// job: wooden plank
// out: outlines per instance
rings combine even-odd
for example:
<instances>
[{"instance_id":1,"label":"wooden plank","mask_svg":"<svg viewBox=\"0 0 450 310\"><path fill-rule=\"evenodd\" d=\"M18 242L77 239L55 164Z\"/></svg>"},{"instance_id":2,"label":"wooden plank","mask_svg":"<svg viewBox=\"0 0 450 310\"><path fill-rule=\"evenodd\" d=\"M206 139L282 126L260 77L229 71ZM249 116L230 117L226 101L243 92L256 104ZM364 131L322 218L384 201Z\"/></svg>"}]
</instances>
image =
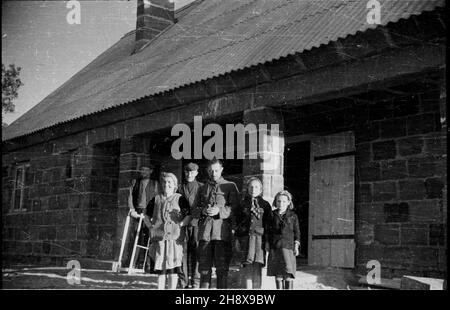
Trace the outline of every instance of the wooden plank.
<instances>
[{"instance_id":1,"label":"wooden plank","mask_svg":"<svg viewBox=\"0 0 450 310\"><path fill-rule=\"evenodd\" d=\"M311 141L310 160L310 190L309 197L310 201L309 206L308 236L308 261L309 265L318 265L318 261L317 246L312 240L312 236L315 232L314 231L316 224L315 222L317 217L316 202L318 198L317 192L313 184L316 184L318 176L316 170L315 166L313 164L313 150L316 146L315 145L314 140Z\"/></svg>"},{"instance_id":2,"label":"wooden plank","mask_svg":"<svg viewBox=\"0 0 450 310\"><path fill-rule=\"evenodd\" d=\"M339 158L335 158L328 160L330 166L327 173L332 192L333 201L328 205L331 212L331 233L334 235L350 235L354 234L353 190L354 178L353 174L354 168L354 156L347 156ZM343 239L345 240L330 240L331 246L331 254L332 258L331 265L339 267L354 267L353 255L354 247L353 240ZM329 137L329 143L332 153L347 153L354 150L354 141L352 132L348 132L335 135Z\"/></svg>"},{"instance_id":3,"label":"wooden plank","mask_svg":"<svg viewBox=\"0 0 450 310\"><path fill-rule=\"evenodd\" d=\"M390 279L380 278L380 283L374 284L369 284L367 281L366 276L361 276L358 282L361 284L377 287L387 288L392 289L400 290L401 286L401 279Z\"/></svg>"},{"instance_id":4,"label":"wooden plank","mask_svg":"<svg viewBox=\"0 0 450 310\"><path fill-rule=\"evenodd\" d=\"M354 259L355 243L353 239L339 239L335 240L330 240L331 246L331 255L332 257L331 266L335 267L350 268L354 268Z\"/></svg>"},{"instance_id":5,"label":"wooden plank","mask_svg":"<svg viewBox=\"0 0 450 310\"><path fill-rule=\"evenodd\" d=\"M319 177L318 184L316 185L318 197L318 202L316 206L317 210L319 211L319 215L317 221L317 225L314 231L316 235L326 235L331 234L332 225L331 220L331 208L328 207L333 203L334 198L332 188L329 183L330 181L327 173L331 167L329 166L327 162L321 162L316 165L317 169L317 173Z\"/></svg>"},{"instance_id":6,"label":"wooden plank","mask_svg":"<svg viewBox=\"0 0 450 310\"><path fill-rule=\"evenodd\" d=\"M314 241L315 253L315 259L316 265L321 266L330 266L331 260L330 244L330 240L329 240L323 239L325 240L316 240Z\"/></svg>"},{"instance_id":7,"label":"wooden plank","mask_svg":"<svg viewBox=\"0 0 450 310\"><path fill-rule=\"evenodd\" d=\"M407 276L403 276L401 280L401 289L404 290L443 290L444 288L444 280L442 279L431 278L423 277Z\"/></svg>"},{"instance_id":8,"label":"wooden plank","mask_svg":"<svg viewBox=\"0 0 450 310\"><path fill-rule=\"evenodd\" d=\"M323 206L327 204L327 194L324 193L323 180L324 170L322 161L315 163L313 159L315 155L323 153L323 144L324 137L319 137L311 142L311 178L310 187L311 197L310 201L311 203L310 208L313 212L314 215L312 223L309 230L310 239L310 243L312 246L312 260L314 265L328 265L331 259L330 244L330 240L312 240L312 235L325 235L330 233L330 226L328 222L329 217L326 213L327 209Z\"/></svg>"},{"instance_id":9,"label":"wooden plank","mask_svg":"<svg viewBox=\"0 0 450 310\"><path fill-rule=\"evenodd\" d=\"M318 136L312 140L312 151L315 156L322 156L331 154L340 153L351 151L354 151L354 137L351 131L344 132L323 136Z\"/></svg>"},{"instance_id":10,"label":"wooden plank","mask_svg":"<svg viewBox=\"0 0 450 310\"><path fill-rule=\"evenodd\" d=\"M334 168L332 171L332 176L335 190L337 194L337 198L332 206L332 234L343 235L350 235L354 234L354 203L353 199L354 187L353 177L354 165L354 156L334 160ZM354 243L352 239L348 240L331 240L331 250L333 259L332 266L345 267L349 268L354 267L354 260L353 256L354 250Z\"/></svg>"},{"instance_id":11,"label":"wooden plank","mask_svg":"<svg viewBox=\"0 0 450 310\"><path fill-rule=\"evenodd\" d=\"M317 202L318 198L318 193L314 185L318 183L318 175L315 167L313 164L312 156L310 156L310 191L309 195L310 199L309 208L308 231L308 265L318 265L318 258L319 256L317 252L317 247L315 243L313 243L312 236L315 232L317 212L316 207ZM313 154L314 142L312 140L311 147L311 154Z\"/></svg>"},{"instance_id":12,"label":"wooden plank","mask_svg":"<svg viewBox=\"0 0 450 310\"><path fill-rule=\"evenodd\" d=\"M325 215L323 208L325 194L323 193L322 178L322 162L314 162L314 156L318 156L322 153L323 137L318 137L311 142L311 173L310 190L311 194L310 203L310 209L314 211L313 224L309 230L310 238L313 251L312 252L312 260L315 265L327 265L329 258L327 248L329 244L329 240L312 240L312 235L319 235L325 233L322 222Z\"/></svg>"},{"instance_id":13,"label":"wooden plank","mask_svg":"<svg viewBox=\"0 0 450 310\"><path fill-rule=\"evenodd\" d=\"M353 239L317 238L313 239L312 235L320 236L335 235L354 235L354 156L346 153L354 151L354 137L353 132L345 132L326 136L318 137L312 141L311 146L310 206L310 222L309 237L311 253L310 262L320 265L354 268L354 255L355 245ZM334 157L327 159L315 161L314 157L330 155L344 153L345 157Z\"/></svg>"},{"instance_id":14,"label":"wooden plank","mask_svg":"<svg viewBox=\"0 0 450 310\"><path fill-rule=\"evenodd\" d=\"M353 182L354 174L354 157L347 157L335 161L334 166L332 180L330 181L334 184L335 198L335 203L332 209L332 234L347 235L354 234L354 180Z\"/></svg>"}]
</instances>

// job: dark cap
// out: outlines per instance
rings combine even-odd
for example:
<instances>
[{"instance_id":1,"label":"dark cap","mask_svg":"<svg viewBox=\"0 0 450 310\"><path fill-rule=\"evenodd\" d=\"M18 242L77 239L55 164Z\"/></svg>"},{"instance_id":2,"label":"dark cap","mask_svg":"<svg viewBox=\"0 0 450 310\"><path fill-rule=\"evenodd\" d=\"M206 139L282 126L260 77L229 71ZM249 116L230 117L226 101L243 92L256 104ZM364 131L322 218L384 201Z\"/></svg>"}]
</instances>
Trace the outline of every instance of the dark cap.
<instances>
[{"instance_id":1,"label":"dark cap","mask_svg":"<svg viewBox=\"0 0 450 310\"><path fill-rule=\"evenodd\" d=\"M196 171L200 168L199 167L197 164L190 162L192 163L190 163L186 165L185 164L184 170L187 171Z\"/></svg>"},{"instance_id":2,"label":"dark cap","mask_svg":"<svg viewBox=\"0 0 450 310\"><path fill-rule=\"evenodd\" d=\"M151 163L146 163L144 164L143 165L142 163L141 168L146 167L152 169L154 169L155 166Z\"/></svg>"}]
</instances>

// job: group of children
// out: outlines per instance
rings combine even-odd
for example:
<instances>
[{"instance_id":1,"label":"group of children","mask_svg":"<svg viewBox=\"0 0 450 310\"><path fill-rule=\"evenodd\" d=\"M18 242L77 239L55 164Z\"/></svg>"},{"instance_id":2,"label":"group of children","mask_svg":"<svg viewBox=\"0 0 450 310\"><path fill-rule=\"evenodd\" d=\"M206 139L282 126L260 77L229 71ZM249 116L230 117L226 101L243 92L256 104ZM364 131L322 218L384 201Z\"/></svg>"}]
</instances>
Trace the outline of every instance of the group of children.
<instances>
[{"instance_id":1,"label":"group of children","mask_svg":"<svg viewBox=\"0 0 450 310\"><path fill-rule=\"evenodd\" d=\"M235 226L234 235L236 239L236 249L243 267L242 277L246 282L246 288L261 288L262 268L267 263L267 275L275 277L277 289L293 289L293 281L296 271L296 258L299 254L300 238L299 222L296 214L293 210L292 196L289 192L284 190L276 193L272 207L262 196L262 183L259 178L253 177L247 183L247 191L244 195L240 205L234 212ZM265 252L269 253L267 262L265 261Z\"/></svg>"},{"instance_id":2,"label":"group of children","mask_svg":"<svg viewBox=\"0 0 450 310\"><path fill-rule=\"evenodd\" d=\"M158 274L158 288L209 288L211 283L211 269L215 266L217 279L217 288L227 288L228 269L233 255L241 265L240 270L245 287L251 289L261 288L262 268L267 264L267 276L274 276L277 289L292 289L296 270L296 257L299 253L300 241L299 221L293 209L292 196L288 191L283 190L276 194L272 205L262 197L262 183L259 178L253 177L249 179L241 199L235 184L222 178L223 165L220 160L214 159L208 165L209 180L205 185L197 181L198 166L192 162L184 167L185 181L179 185L175 175L167 172L161 173L159 184L150 185L156 190L154 197L150 196L146 186L152 182L143 182L143 177L136 181L130 189L129 205L135 218L140 212L145 215L144 222L148 230L147 236L150 240L150 257L154 263L154 272ZM136 204L141 203L141 210L136 212ZM266 252L269 256L266 262Z\"/></svg>"}]
</instances>

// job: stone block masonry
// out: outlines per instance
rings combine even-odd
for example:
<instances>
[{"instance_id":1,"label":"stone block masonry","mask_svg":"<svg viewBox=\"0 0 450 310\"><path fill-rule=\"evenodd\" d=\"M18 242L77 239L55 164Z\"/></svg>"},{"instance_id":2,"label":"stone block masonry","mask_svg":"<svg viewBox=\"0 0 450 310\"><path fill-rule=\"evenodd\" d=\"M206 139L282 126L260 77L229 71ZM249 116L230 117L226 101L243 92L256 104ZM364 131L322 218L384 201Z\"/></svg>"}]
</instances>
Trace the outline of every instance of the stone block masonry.
<instances>
[{"instance_id":1,"label":"stone block masonry","mask_svg":"<svg viewBox=\"0 0 450 310\"><path fill-rule=\"evenodd\" d=\"M113 144L92 146L80 145L76 148L63 140L58 143L36 146L14 154L8 154L3 163L28 161L30 167L28 179L23 197L22 210L13 210L11 204L11 192L15 169L15 165L7 165L3 172L3 182L10 185L3 187L3 263L15 262L47 263L51 261L60 264L69 257L79 257L112 258L112 241L114 237L115 217L117 205L118 169L118 157L115 153ZM87 251L96 247L96 251Z\"/></svg>"},{"instance_id":2,"label":"stone block masonry","mask_svg":"<svg viewBox=\"0 0 450 310\"><path fill-rule=\"evenodd\" d=\"M23 253L44 260L76 255L106 258L115 257L123 227L123 221L128 210L127 203L129 180L137 176L142 163L156 158L158 151L147 149L148 142L141 134L165 136L163 131L175 124L199 115L210 121L225 115L243 115L242 123L279 124L283 133L296 131L298 135L311 133L326 134L330 131L354 130L356 139L355 225L356 255L357 266L365 271L365 263L373 258L381 261L384 276L418 273L423 276L446 273L446 136L441 117L445 101L442 91L433 89L410 96L396 95L392 100L367 103L374 98L371 92L360 89L365 97L366 103L351 104L344 110L326 114L319 111L325 107L321 100L335 95L326 92L339 91L339 96L344 94L347 87L368 83L376 85L366 67L346 64L284 80L196 102L186 102L186 107L173 109L175 103L168 97L153 105L144 98L139 104L141 115L132 114L124 121L115 122L114 115L130 113L132 105L87 117L87 121L103 119L105 125L96 122L96 129L88 129L77 121L48 131L23 139L34 146L15 150L3 156L3 209L3 258L10 256L15 263ZM242 161L243 177L258 176L263 180L266 198L270 201L272 196L284 186L284 148L274 149L267 143L265 150L279 157L277 169L263 169L258 161ZM10 212L11 190L15 163L29 161L31 182L25 192L24 211ZM304 115L294 115L264 106L279 105L288 110L292 100L297 108L306 108ZM388 69L396 75L412 72L411 58L407 58L402 66L410 71ZM392 75L378 75L376 81L392 78ZM67 164L72 157L76 159L69 172ZM155 112L154 107L165 107L162 111ZM384 67L396 63L390 60ZM106 141L115 141L108 144L97 144ZM307 113L311 107L316 113ZM412 88L405 93L417 91ZM70 134L63 136L67 129Z\"/></svg>"},{"instance_id":3,"label":"stone block masonry","mask_svg":"<svg viewBox=\"0 0 450 310\"><path fill-rule=\"evenodd\" d=\"M363 111L360 115L356 115L357 124L356 141L357 152L356 161L356 207L357 221L356 226L357 244L356 251L357 269L363 273L367 271L365 265L369 260L375 259L381 262L382 276L387 278L407 274L444 277L447 272L445 264L440 263L442 255L446 255L446 218L444 214L446 207L443 197L446 186L446 135L439 121L440 116L439 103L441 99L439 91L432 89L414 95L398 97L381 103L363 104L356 111Z\"/></svg>"}]
</instances>

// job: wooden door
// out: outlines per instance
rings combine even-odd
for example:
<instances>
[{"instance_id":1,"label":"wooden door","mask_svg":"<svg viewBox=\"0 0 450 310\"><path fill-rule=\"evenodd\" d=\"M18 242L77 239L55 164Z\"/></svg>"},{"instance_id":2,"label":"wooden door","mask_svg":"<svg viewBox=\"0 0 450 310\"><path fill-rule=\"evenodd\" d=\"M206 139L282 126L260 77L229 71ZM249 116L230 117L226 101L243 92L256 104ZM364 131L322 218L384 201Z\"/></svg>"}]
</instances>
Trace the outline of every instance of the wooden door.
<instances>
[{"instance_id":1,"label":"wooden door","mask_svg":"<svg viewBox=\"0 0 450 310\"><path fill-rule=\"evenodd\" d=\"M355 152L353 132L344 132L336 134L314 138L311 142L310 198L309 216L308 263L312 265L343 267L354 268L354 252L355 248L354 235L354 156Z\"/></svg>"}]
</instances>

